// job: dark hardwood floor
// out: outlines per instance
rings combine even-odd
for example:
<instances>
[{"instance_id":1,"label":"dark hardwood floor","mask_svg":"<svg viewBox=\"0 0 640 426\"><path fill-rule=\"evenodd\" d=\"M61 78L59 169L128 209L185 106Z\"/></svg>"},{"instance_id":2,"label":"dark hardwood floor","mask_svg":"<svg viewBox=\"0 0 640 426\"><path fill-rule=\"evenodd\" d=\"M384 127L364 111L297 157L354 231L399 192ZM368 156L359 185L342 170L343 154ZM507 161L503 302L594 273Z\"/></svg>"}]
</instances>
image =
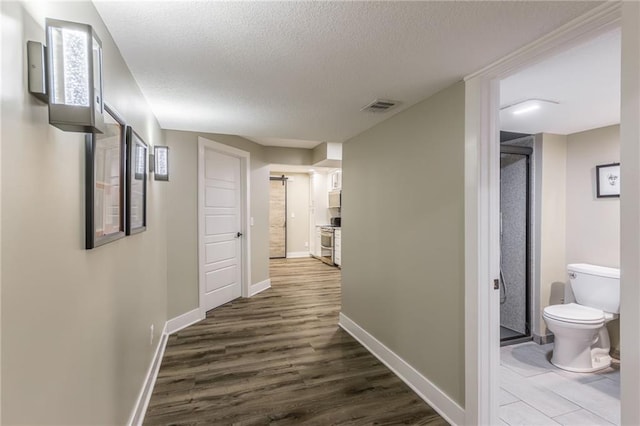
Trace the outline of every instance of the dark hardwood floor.
<instances>
[{"instance_id":1,"label":"dark hardwood floor","mask_svg":"<svg viewBox=\"0 0 640 426\"><path fill-rule=\"evenodd\" d=\"M326 265L314 259L272 260L270 273L272 288L248 299L239 299L208 312L205 320L170 336L144 423L149 425L187 424L192 425L295 425L302 424L325 425L426 425L447 425L445 421L371 354L337 325L340 308L340 270Z\"/></svg>"}]
</instances>

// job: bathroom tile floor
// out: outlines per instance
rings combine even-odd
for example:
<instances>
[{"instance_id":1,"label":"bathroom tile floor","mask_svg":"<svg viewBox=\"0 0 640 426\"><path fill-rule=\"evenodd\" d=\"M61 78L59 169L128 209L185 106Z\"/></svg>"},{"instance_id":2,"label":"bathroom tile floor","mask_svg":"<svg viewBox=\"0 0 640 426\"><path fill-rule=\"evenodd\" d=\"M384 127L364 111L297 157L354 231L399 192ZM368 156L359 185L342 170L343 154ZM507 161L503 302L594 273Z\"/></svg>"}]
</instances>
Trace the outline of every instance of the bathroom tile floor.
<instances>
[{"instance_id":1,"label":"bathroom tile floor","mask_svg":"<svg viewBox=\"0 0 640 426\"><path fill-rule=\"evenodd\" d=\"M619 364L616 360L610 368L593 373L573 373L559 369L549 362L554 344L540 345L533 342L501 347L500 406L500 417L501 425L524 425L528 426L541 425L620 425L620 377Z\"/></svg>"}]
</instances>

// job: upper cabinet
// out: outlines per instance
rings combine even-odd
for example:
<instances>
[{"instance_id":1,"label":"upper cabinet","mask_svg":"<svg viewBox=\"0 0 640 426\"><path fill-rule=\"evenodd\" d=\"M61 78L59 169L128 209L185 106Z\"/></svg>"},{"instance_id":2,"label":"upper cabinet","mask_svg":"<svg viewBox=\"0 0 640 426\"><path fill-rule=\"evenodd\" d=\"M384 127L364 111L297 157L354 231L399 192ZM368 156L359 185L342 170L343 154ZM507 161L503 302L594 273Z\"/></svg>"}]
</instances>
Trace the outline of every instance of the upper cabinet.
<instances>
[{"instance_id":1,"label":"upper cabinet","mask_svg":"<svg viewBox=\"0 0 640 426\"><path fill-rule=\"evenodd\" d=\"M341 190L342 186L342 174L341 170L337 170L337 171L331 173L330 176L330 180L329 191L340 190Z\"/></svg>"},{"instance_id":2,"label":"upper cabinet","mask_svg":"<svg viewBox=\"0 0 640 426\"><path fill-rule=\"evenodd\" d=\"M341 191L339 190L333 190L335 191L330 191L328 195L328 208L336 208L340 209L341 207Z\"/></svg>"}]
</instances>

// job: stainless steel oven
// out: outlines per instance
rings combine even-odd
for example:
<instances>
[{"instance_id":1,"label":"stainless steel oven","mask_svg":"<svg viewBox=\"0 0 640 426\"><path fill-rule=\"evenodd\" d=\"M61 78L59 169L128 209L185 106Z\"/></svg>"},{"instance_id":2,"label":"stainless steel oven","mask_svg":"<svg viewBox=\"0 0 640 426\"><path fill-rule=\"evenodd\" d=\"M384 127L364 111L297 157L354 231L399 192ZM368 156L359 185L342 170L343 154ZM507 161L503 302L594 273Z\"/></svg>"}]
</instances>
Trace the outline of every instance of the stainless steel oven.
<instances>
[{"instance_id":1,"label":"stainless steel oven","mask_svg":"<svg viewBox=\"0 0 640 426\"><path fill-rule=\"evenodd\" d=\"M334 227L321 227L321 253L320 260L330 265L334 265Z\"/></svg>"}]
</instances>

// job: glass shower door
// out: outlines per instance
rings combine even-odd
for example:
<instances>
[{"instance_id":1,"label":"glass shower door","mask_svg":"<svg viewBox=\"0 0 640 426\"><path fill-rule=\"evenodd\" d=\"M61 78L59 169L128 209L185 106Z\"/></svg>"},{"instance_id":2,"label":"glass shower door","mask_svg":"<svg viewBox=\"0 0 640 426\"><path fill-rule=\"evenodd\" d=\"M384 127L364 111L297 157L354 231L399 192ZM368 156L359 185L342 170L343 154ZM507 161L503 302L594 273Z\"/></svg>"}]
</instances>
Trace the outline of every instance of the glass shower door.
<instances>
[{"instance_id":1,"label":"glass shower door","mask_svg":"<svg viewBox=\"0 0 640 426\"><path fill-rule=\"evenodd\" d=\"M530 229L530 197L529 190L530 184L529 161L531 148L501 146L500 201L501 219L500 234L501 256L500 277L501 281L500 296L500 326L501 342L511 341L518 339L528 338L530 334L529 324L530 320L530 241L529 237Z\"/></svg>"}]
</instances>

